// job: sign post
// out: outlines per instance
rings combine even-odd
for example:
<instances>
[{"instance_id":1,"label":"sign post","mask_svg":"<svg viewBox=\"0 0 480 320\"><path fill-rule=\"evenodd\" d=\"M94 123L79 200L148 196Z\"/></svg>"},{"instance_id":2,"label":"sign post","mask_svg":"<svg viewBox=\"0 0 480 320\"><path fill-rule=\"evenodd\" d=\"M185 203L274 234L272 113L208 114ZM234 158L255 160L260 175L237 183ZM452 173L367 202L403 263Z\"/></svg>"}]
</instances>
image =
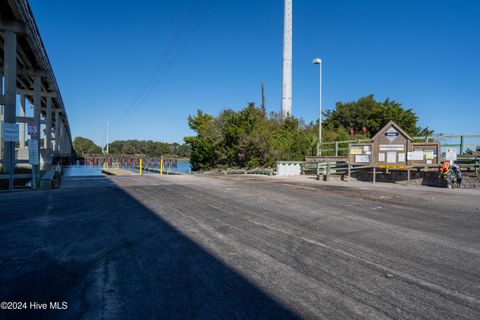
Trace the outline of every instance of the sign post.
<instances>
[{"instance_id":1,"label":"sign post","mask_svg":"<svg viewBox=\"0 0 480 320\"><path fill-rule=\"evenodd\" d=\"M38 127L36 122L28 122L27 127L27 132L31 138L28 142L29 162L32 166L32 188L35 189L37 188L37 169L40 163L39 144L39 136Z\"/></svg>"},{"instance_id":2,"label":"sign post","mask_svg":"<svg viewBox=\"0 0 480 320\"><path fill-rule=\"evenodd\" d=\"M3 123L2 126L2 133L3 141L8 142L18 142L19 140L19 124L13 123Z\"/></svg>"},{"instance_id":3,"label":"sign post","mask_svg":"<svg viewBox=\"0 0 480 320\"><path fill-rule=\"evenodd\" d=\"M27 127L27 129L28 135L32 136L36 136L38 134L37 127L36 123L32 122L28 122Z\"/></svg>"},{"instance_id":4,"label":"sign post","mask_svg":"<svg viewBox=\"0 0 480 320\"><path fill-rule=\"evenodd\" d=\"M15 123L2 123L2 140L6 143L6 147L10 149L9 170L9 191L13 191L14 176L15 164L15 143L19 141L19 125Z\"/></svg>"},{"instance_id":5,"label":"sign post","mask_svg":"<svg viewBox=\"0 0 480 320\"><path fill-rule=\"evenodd\" d=\"M457 151L456 149L452 149L448 148L446 152L446 156L445 159L448 160L453 164L453 162L457 160Z\"/></svg>"}]
</instances>

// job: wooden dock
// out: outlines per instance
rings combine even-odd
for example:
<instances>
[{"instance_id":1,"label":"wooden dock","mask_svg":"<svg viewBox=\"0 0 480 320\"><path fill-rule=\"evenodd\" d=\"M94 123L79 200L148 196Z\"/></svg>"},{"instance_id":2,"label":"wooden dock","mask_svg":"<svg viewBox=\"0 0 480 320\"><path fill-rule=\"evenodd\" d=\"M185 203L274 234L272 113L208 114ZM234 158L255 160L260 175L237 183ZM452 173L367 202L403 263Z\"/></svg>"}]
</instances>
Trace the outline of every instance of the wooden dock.
<instances>
[{"instance_id":1,"label":"wooden dock","mask_svg":"<svg viewBox=\"0 0 480 320\"><path fill-rule=\"evenodd\" d=\"M162 174L165 175L186 175L186 173L181 172L177 172L169 171L164 169ZM148 172L156 173L160 174L160 169L158 168L143 167L143 171ZM134 168L139 170L139 168L138 166L134 166Z\"/></svg>"},{"instance_id":2,"label":"wooden dock","mask_svg":"<svg viewBox=\"0 0 480 320\"><path fill-rule=\"evenodd\" d=\"M101 169L102 173L103 173L107 175L120 176L135 176L139 174L128 170L117 168L103 168Z\"/></svg>"}]
</instances>

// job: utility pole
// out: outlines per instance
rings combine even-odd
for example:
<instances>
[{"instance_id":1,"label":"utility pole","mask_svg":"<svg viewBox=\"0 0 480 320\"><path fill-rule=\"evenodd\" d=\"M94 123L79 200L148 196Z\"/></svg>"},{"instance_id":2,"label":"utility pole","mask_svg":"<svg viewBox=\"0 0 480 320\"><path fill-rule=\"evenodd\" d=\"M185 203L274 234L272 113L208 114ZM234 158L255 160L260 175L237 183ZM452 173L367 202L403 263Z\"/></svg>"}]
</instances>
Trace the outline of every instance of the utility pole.
<instances>
[{"instance_id":1,"label":"utility pole","mask_svg":"<svg viewBox=\"0 0 480 320\"><path fill-rule=\"evenodd\" d=\"M285 0L284 25L284 35L283 54L282 97L282 108L281 113L283 118L285 118L292 115L292 64L293 56L292 52L293 24L292 20L293 16L292 11L292 6L293 0Z\"/></svg>"},{"instance_id":2,"label":"utility pole","mask_svg":"<svg viewBox=\"0 0 480 320\"><path fill-rule=\"evenodd\" d=\"M319 86L319 115L318 122L319 120L318 129L318 137L317 152L316 156L321 156L322 132L322 110L323 102L322 81L322 60L318 58L317 58L313 60L313 64L318 65L319 65L319 72L320 77Z\"/></svg>"},{"instance_id":3,"label":"utility pole","mask_svg":"<svg viewBox=\"0 0 480 320\"><path fill-rule=\"evenodd\" d=\"M106 152L108 156L109 153L109 121L107 121L107 139Z\"/></svg>"}]
</instances>

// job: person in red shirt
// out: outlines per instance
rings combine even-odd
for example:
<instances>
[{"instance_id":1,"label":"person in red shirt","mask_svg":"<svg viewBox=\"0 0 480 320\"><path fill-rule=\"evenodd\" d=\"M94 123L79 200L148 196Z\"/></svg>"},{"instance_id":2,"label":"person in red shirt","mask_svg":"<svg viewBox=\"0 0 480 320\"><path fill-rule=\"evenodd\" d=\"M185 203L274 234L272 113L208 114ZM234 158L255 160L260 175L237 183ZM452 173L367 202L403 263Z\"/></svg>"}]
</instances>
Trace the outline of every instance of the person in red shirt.
<instances>
[{"instance_id":1,"label":"person in red shirt","mask_svg":"<svg viewBox=\"0 0 480 320\"><path fill-rule=\"evenodd\" d=\"M448 188L452 188L454 177L451 167L450 161L444 161L442 165L440 177L448 182L447 183Z\"/></svg>"}]
</instances>

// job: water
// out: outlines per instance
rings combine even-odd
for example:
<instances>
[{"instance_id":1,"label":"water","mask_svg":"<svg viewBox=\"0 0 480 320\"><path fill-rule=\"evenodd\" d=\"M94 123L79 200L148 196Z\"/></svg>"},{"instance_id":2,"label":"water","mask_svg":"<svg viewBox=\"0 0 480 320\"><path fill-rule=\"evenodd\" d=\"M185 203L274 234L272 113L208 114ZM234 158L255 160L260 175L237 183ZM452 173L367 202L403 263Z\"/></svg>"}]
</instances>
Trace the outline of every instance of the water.
<instances>
[{"instance_id":1,"label":"water","mask_svg":"<svg viewBox=\"0 0 480 320\"><path fill-rule=\"evenodd\" d=\"M181 173L191 173L191 166L190 162L186 161L178 161L177 164L177 168L170 168L170 172ZM148 167L156 169L159 169L159 165L153 166L148 166L147 164ZM166 172L167 170L168 172L168 166L164 166L163 170Z\"/></svg>"},{"instance_id":2,"label":"water","mask_svg":"<svg viewBox=\"0 0 480 320\"><path fill-rule=\"evenodd\" d=\"M69 166L64 167L64 176L68 177L83 176L103 176L103 173L101 172L102 166L75 165ZM177 161L177 168L171 168L170 172L186 173L190 173L191 169L191 164L187 161ZM135 172L138 172L138 170L131 167L121 167L120 168L128 170ZM144 174L159 174L157 173L152 173L144 170ZM164 171L168 171L168 167L164 167ZM151 167L158 169L159 165Z\"/></svg>"},{"instance_id":3,"label":"water","mask_svg":"<svg viewBox=\"0 0 480 320\"><path fill-rule=\"evenodd\" d=\"M65 166L64 169L64 177L85 176L103 176L103 174L101 171L101 166L92 166L80 165L77 165L73 166Z\"/></svg>"}]
</instances>

